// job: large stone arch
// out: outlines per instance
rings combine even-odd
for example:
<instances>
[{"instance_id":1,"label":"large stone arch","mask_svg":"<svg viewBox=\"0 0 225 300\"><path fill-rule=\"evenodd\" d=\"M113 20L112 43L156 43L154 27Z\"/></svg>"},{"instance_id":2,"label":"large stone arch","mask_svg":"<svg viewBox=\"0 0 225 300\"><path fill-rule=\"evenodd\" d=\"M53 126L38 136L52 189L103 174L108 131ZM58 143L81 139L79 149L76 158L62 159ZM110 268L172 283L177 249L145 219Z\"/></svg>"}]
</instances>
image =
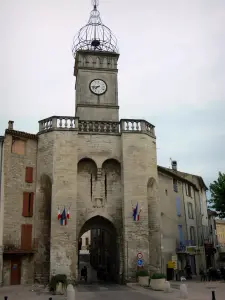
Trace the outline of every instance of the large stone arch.
<instances>
[{"instance_id":1,"label":"large stone arch","mask_svg":"<svg viewBox=\"0 0 225 300\"><path fill-rule=\"evenodd\" d=\"M148 179L147 186L147 193L148 207L149 229L149 265L151 273L159 271L161 268L161 241L160 220L160 210L158 194L158 186L155 178L152 177Z\"/></svg>"},{"instance_id":2,"label":"large stone arch","mask_svg":"<svg viewBox=\"0 0 225 300\"><path fill-rule=\"evenodd\" d=\"M100 266L107 271L108 279L118 282L119 278L120 260L120 248L118 244L119 239L117 230L114 224L112 218L108 219L104 213L98 213L96 212L89 216L83 223L81 228L78 233L78 239L77 237L78 245L78 251L79 249L79 240L85 232L90 231L91 240L90 255L90 259L88 263L85 259L85 265L88 266L88 275L90 282L97 280L97 271ZM78 258L78 264L79 274L82 267L82 261Z\"/></svg>"},{"instance_id":3,"label":"large stone arch","mask_svg":"<svg viewBox=\"0 0 225 300\"><path fill-rule=\"evenodd\" d=\"M36 211L38 211L38 218L35 225L35 234L37 242L37 250L35 262L35 279L36 281L44 284L48 282L50 277L50 249L51 227L51 217L52 195L52 182L50 176L46 174L42 174L39 179L37 188L35 206Z\"/></svg>"}]
</instances>

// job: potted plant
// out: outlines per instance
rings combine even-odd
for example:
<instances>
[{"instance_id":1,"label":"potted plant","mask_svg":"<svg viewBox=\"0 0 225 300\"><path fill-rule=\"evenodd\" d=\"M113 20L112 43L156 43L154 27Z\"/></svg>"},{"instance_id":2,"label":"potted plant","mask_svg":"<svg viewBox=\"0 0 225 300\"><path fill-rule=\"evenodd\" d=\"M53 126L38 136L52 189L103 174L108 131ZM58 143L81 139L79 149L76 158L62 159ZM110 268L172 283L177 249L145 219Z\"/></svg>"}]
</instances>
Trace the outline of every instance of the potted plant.
<instances>
[{"instance_id":1,"label":"potted plant","mask_svg":"<svg viewBox=\"0 0 225 300\"><path fill-rule=\"evenodd\" d=\"M164 274L158 273L154 273L151 277L150 286L153 290L160 291L164 291L165 286L166 276Z\"/></svg>"},{"instance_id":2,"label":"potted plant","mask_svg":"<svg viewBox=\"0 0 225 300\"><path fill-rule=\"evenodd\" d=\"M137 280L138 278L138 283L142 286L149 286L149 274L147 270L141 269L143 270L138 270L136 274Z\"/></svg>"},{"instance_id":3,"label":"potted plant","mask_svg":"<svg viewBox=\"0 0 225 300\"><path fill-rule=\"evenodd\" d=\"M67 287L67 276L63 274L57 274L59 275L52 276L49 286L49 289L52 294L64 294L65 290Z\"/></svg>"}]
</instances>

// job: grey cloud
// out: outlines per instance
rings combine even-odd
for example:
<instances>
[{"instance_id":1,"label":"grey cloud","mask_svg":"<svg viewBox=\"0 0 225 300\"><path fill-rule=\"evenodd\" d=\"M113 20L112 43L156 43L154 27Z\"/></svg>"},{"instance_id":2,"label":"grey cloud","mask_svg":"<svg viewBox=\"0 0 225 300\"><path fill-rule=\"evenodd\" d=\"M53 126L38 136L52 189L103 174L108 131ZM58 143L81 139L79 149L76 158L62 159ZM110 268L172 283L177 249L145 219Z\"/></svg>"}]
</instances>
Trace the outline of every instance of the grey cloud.
<instances>
[{"instance_id":1,"label":"grey cloud","mask_svg":"<svg viewBox=\"0 0 225 300\"><path fill-rule=\"evenodd\" d=\"M183 0L144 0L138 1L100 0L100 9L103 22L112 29L118 39L121 56L119 62L119 96L121 117L145 118L156 125L159 163L168 166L170 156L178 160L180 168L186 171L199 173L208 181L214 178L219 170L223 171L225 167L224 155L225 149L224 143L225 81L225 2L221 0ZM17 129L32 132L38 131L38 120L53 115L74 115L75 96L73 70L74 61L71 52L72 40L78 29L87 22L91 8L89 0L68 0L63 2L59 0L40 1L20 0L3 0L1 4L0 19L0 32L2 44L0 50L0 135L4 133L8 120L13 118Z\"/></svg>"}]
</instances>

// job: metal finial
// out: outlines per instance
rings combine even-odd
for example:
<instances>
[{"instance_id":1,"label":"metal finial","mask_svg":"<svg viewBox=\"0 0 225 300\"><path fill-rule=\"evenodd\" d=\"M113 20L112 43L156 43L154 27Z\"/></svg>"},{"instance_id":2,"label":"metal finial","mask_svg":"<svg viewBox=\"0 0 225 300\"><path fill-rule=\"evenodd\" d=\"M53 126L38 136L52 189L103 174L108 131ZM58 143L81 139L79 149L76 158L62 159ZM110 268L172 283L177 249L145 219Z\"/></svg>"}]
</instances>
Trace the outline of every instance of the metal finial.
<instances>
[{"instance_id":1,"label":"metal finial","mask_svg":"<svg viewBox=\"0 0 225 300\"><path fill-rule=\"evenodd\" d=\"M97 8L99 5L99 0L92 0L92 4L94 8L94 10L97 10Z\"/></svg>"},{"instance_id":2,"label":"metal finial","mask_svg":"<svg viewBox=\"0 0 225 300\"><path fill-rule=\"evenodd\" d=\"M96 9L99 5L99 0L92 0L93 9L90 14L89 22L85 26L81 28L77 35L75 37L73 43L72 52L74 57L76 56L76 52L80 50L103 51L110 52L114 52L118 53L117 41L112 32L108 27L103 24L100 16L100 12Z\"/></svg>"}]
</instances>

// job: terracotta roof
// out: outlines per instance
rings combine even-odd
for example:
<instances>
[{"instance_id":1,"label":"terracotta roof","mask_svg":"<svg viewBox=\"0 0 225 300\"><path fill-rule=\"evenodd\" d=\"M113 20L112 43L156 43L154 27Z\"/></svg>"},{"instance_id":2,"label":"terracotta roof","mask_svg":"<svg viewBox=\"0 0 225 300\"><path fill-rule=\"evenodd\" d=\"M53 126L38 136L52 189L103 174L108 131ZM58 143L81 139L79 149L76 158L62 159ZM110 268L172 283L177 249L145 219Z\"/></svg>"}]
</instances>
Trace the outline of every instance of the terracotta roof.
<instances>
[{"instance_id":1,"label":"terracotta roof","mask_svg":"<svg viewBox=\"0 0 225 300\"><path fill-rule=\"evenodd\" d=\"M5 130L5 134L7 134L11 135L15 137L20 137L28 139L38 140L38 136L36 134L32 134L25 132L15 130L7 129Z\"/></svg>"},{"instance_id":2,"label":"terracotta roof","mask_svg":"<svg viewBox=\"0 0 225 300\"><path fill-rule=\"evenodd\" d=\"M172 176L174 178L183 182L185 182L189 184L195 188L197 190L198 190L197 186L191 181L186 178L181 174L183 173L172 169L171 169L160 166L158 166L158 171L159 171L168 175Z\"/></svg>"}]
</instances>

